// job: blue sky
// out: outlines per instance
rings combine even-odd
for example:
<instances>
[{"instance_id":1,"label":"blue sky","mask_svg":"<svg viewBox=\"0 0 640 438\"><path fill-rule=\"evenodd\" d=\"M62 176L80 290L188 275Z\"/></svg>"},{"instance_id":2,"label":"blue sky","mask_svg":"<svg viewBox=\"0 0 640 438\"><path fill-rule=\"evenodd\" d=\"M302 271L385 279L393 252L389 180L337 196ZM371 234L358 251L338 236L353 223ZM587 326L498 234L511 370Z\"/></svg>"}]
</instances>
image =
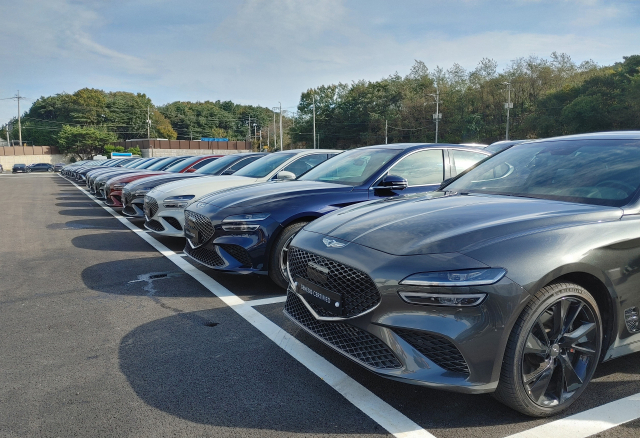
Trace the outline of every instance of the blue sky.
<instances>
[{"instance_id":1,"label":"blue sky","mask_svg":"<svg viewBox=\"0 0 640 438\"><path fill-rule=\"evenodd\" d=\"M157 105L179 100L224 100L273 107L282 102L283 108L294 111L302 91L322 84L380 79L396 72L405 76L416 59L423 60L431 70L438 65L448 69L454 62L472 70L482 58L493 58L503 68L512 59L532 55L548 57L552 51L565 52L578 62L590 59L603 66L622 60L623 55L640 54L640 1L570 0L307 0L154 0L0 0L0 98L11 97L19 89L21 94L32 99L65 91L70 93L84 87L147 93ZM0 100L0 126L17 113L16 101ZM22 102L26 110L31 101Z\"/></svg>"}]
</instances>

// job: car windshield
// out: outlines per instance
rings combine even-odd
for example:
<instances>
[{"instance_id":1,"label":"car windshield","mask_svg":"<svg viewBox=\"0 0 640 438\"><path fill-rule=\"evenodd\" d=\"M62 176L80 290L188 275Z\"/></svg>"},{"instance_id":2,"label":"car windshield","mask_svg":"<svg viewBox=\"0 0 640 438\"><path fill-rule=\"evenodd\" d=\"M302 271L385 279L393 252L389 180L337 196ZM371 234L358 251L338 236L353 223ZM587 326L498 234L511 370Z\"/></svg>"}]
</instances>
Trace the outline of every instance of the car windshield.
<instances>
[{"instance_id":1,"label":"car windshield","mask_svg":"<svg viewBox=\"0 0 640 438\"><path fill-rule=\"evenodd\" d=\"M567 140L543 141L516 145L485 161L444 188L444 190L460 193L480 193L526 197L611 206L623 206L630 201L640 186L640 140L593 140Z\"/></svg>"},{"instance_id":2,"label":"car windshield","mask_svg":"<svg viewBox=\"0 0 640 438\"><path fill-rule=\"evenodd\" d=\"M200 156L193 156L195 157L190 157L173 164L169 167L165 169L168 172L172 172L174 173L179 172L185 168L186 167L191 165L197 161L202 159L204 157Z\"/></svg>"},{"instance_id":3,"label":"car windshield","mask_svg":"<svg viewBox=\"0 0 640 438\"><path fill-rule=\"evenodd\" d=\"M399 149L365 148L345 152L319 165L299 178L299 180L329 182L339 184L354 186L362 185L366 181L383 166L389 162L401 152Z\"/></svg>"},{"instance_id":4,"label":"car windshield","mask_svg":"<svg viewBox=\"0 0 640 438\"><path fill-rule=\"evenodd\" d=\"M185 158L186 157L182 157L178 159L175 158L177 157L171 157L161 160L147 168L149 170L163 170L168 166L175 164L184 160Z\"/></svg>"},{"instance_id":5,"label":"car windshield","mask_svg":"<svg viewBox=\"0 0 640 438\"><path fill-rule=\"evenodd\" d=\"M153 165L153 164L157 163L162 160L158 158L151 158L144 162L136 165L132 166L132 168L141 169L146 169Z\"/></svg>"},{"instance_id":6,"label":"car windshield","mask_svg":"<svg viewBox=\"0 0 640 438\"><path fill-rule=\"evenodd\" d=\"M285 162L297 154L291 153L274 153L257 160L236 172L234 175L252 178L262 178L268 175Z\"/></svg>"},{"instance_id":7,"label":"car windshield","mask_svg":"<svg viewBox=\"0 0 640 438\"><path fill-rule=\"evenodd\" d=\"M201 174L215 174L224 169L238 160L238 156L233 156L236 154L232 154L220 158L210 163L195 171L194 173Z\"/></svg>"}]
</instances>

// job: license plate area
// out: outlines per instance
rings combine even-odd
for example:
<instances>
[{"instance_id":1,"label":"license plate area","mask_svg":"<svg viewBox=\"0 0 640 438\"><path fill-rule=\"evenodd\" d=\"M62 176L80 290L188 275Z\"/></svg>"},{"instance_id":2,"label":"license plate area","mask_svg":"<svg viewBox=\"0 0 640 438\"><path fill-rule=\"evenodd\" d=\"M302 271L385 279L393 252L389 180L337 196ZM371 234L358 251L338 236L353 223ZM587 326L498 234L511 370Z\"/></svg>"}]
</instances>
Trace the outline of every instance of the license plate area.
<instances>
[{"instance_id":1,"label":"license plate area","mask_svg":"<svg viewBox=\"0 0 640 438\"><path fill-rule=\"evenodd\" d=\"M317 305L334 316L343 316L343 308L342 295L328 290L309 281L300 277L296 277L295 281L297 282L296 292L305 299L308 303Z\"/></svg>"}]
</instances>

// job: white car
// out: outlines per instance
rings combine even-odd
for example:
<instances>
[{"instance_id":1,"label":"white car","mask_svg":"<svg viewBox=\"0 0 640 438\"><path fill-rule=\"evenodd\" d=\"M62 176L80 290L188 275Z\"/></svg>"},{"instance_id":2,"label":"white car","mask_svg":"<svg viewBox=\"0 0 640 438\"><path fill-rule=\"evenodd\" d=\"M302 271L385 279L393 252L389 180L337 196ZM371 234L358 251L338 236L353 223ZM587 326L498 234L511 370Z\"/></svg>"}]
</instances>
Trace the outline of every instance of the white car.
<instances>
[{"instance_id":1,"label":"white car","mask_svg":"<svg viewBox=\"0 0 640 438\"><path fill-rule=\"evenodd\" d=\"M184 208L194 200L210 193L231 188L266 182L277 179L294 179L321 163L344 151L338 150L316 149L299 149L272 153L248 165L232 175L210 176L181 180L161 185L153 189L145 196L144 209L146 219L145 228L165 236L184 237Z\"/></svg>"}]
</instances>

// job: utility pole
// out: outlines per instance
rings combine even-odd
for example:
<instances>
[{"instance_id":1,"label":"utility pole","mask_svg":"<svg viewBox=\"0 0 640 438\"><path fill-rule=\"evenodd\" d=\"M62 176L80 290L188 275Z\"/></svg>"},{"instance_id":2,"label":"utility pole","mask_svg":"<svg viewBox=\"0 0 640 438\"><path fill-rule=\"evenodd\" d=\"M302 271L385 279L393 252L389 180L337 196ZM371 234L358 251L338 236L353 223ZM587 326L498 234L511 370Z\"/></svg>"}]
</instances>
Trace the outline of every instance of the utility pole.
<instances>
[{"instance_id":1,"label":"utility pole","mask_svg":"<svg viewBox=\"0 0 640 438\"><path fill-rule=\"evenodd\" d=\"M313 148L316 149L316 119L315 114L316 116L315 109L315 103L316 99L315 98L315 94L312 94L313 98Z\"/></svg>"},{"instance_id":2,"label":"utility pole","mask_svg":"<svg viewBox=\"0 0 640 438\"><path fill-rule=\"evenodd\" d=\"M274 134L274 151L277 150L278 143L277 142L277 132L276 121L275 108L272 109L273 115Z\"/></svg>"},{"instance_id":3,"label":"utility pole","mask_svg":"<svg viewBox=\"0 0 640 438\"><path fill-rule=\"evenodd\" d=\"M11 124L7 123L7 138L8 146L11 146L10 137L10 125Z\"/></svg>"},{"instance_id":4,"label":"utility pole","mask_svg":"<svg viewBox=\"0 0 640 438\"><path fill-rule=\"evenodd\" d=\"M438 138L439 122L442 118L442 114L440 113L439 112L439 88L436 88L436 112L433 116L434 119L436 124L435 137L435 142L437 145L438 141Z\"/></svg>"},{"instance_id":5,"label":"utility pole","mask_svg":"<svg viewBox=\"0 0 640 438\"><path fill-rule=\"evenodd\" d=\"M259 133L259 152L263 151L262 150L262 130L260 130Z\"/></svg>"},{"instance_id":6,"label":"utility pole","mask_svg":"<svg viewBox=\"0 0 640 438\"><path fill-rule=\"evenodd\" d=\"M19 137L19 145L22 146L21 126L21 122L20 105L20 99L22 98L19 93L19 89L16 97L18 105L18 117Z\"/></svg>"},{"instance_id":7,"label":"utility pole","mask_svg":"<svg viewBox=\"0 0 640 438\"><path fill-rule=\"evenodd\" d=\"M510 96L511 88L511 82L505 82L504 84L508 86L508 102L504 104L504 105L507 110L506 134L506 140L509 140L509 125L510 109L513 108L513 103L512 105Z\"/></svg>"},{"instance_id":8,"label":"utility pole","mask_svg":"<svg viewBox=\"0 0 640 438\"><path fill-rule=\"evenodd\" d=\"M251 118L249 113L248 120L248 133L249 141L251 141L250 129L251 127Z\"/></svg>"},{"instance_id":9,"label":"utility pole","mask_svg":"<svg viewBox=\"0 0 640 438\"><path fill-rule=\"evenodd\" d=\"M270 129L269 126L267 132L268 136L267 143L267 147L270 148Z\"/></svg>"},{"instance_id":10,"label":"utility pole","mask_svg":"<svg viewBox=\"0 0 640 438\"><path fill-rule=\"evenodd\" d=\"M279 103L280 121L280 144L281 152L283 149L283 140L282 121L282 109L280 101Z\"/></svg>"},{"instance_id":11,"label":"utility pole","mask_svg":"<svg viewBox=\"0 0 640 438\"><path fill-rule=\"evenodd\" d=\"M388 120L385 120L385 144L388 144Z\"/></svg>"},{"instance_id":12,"label":"utility pole","mask_svg":"<svg viewBox=\"0 0 640 438\"><path fill-rule=\"evenodd\" d=\"M150 118L150 106L148 106L147 126L147 139L151 138L150 137L150 127L151 123Z\"/></svg>"}]
</instances>

